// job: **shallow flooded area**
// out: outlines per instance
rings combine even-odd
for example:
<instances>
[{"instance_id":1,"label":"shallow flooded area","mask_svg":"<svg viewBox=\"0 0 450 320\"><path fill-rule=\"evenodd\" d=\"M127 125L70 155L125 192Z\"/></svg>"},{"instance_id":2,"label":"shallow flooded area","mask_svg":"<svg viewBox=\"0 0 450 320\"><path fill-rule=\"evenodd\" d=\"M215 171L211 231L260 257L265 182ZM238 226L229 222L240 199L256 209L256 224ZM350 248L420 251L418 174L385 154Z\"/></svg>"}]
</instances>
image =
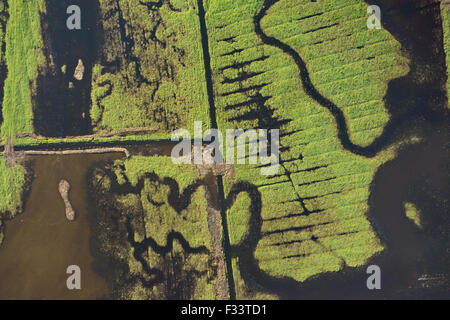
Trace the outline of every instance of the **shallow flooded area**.
<instances>
[{"instance_id":1,"label":"shallow flooded area","mask_svg":"<svg viewBox=\"0 0 450 320\"><path fill-rule=\"evenodd\" d=\"M263 44L279 49L295 61L303 85L298 87L331 113L336 123L341 146L356 155L371 158L397 143L402 143L395 157L378 168L370 186L370 194L367 204L367 217L385 249L371 257L364 266L343 265L340 272L324 272L300 282L290 275L274 276L255 253L264 232L262 209L271 200L263 199L261 187L238 177L230 189L220 174L208 174L201 183L207 187L209 230L217 244L211 251L214 259L218 260L217 297L235 299L241 282L257 293L271 294L282 299L424 299L449 297L448 275L450 256L450 243L448 207L448 182L446 178L448 153L448 102L445 88L447 77L439 3L434 0L421 1L409 8L406 1L377 0L370 2L383 8L382 25L399 44L408 60L410 72L388 82L383 102L391 119L373 144L363 146L352 144L343 112L315 88L300 53L280 40L265 34L261 22L272 5L279 1L266 0L260 12L253 18L255 31ZM122 268L99 254L99 246L110 241L97 230L116 236L122 229L128 237L122 242L132 246L135 262L148 269L146 276L154 276L142 254L151 246L148 238L141 242L134 238L133 229L112 214L114 196L101 198L97 207L93 202L98 195L90 190L89 176L93 167L101 167L104 162L125 158L123 153L101 154L53 155L29 156L29 165L33 173L24 205L24 212L5 222L4 239L0 247L0 299L109 299L114 297L113 277L123 280L131 272L127 264ZM86 18L81 32L66 30L66 7L72 2L67 0L47 0L50 8L42 19L46 58L53 57L56 64L38 76L33 125L36 133L47 137L63 137L89 134L97 130L90 117L92 93L92 68L99 60L102 32L96 21L101 19L98 1L78 0ZM131 156L170 156L176 142L167 140L146 141L141 137L135 140L117 136L114 141L75 139L69 143L50 141L14 146L17 152L59 152L87 148L126 148ZM167 204L164 210L182 211L180 203L190 203L192 185L181 193L182 177L160 177L153 173L154 197L145 199L155 211ZM203 0L199 0L198 5L204 64L205 80L208 94L211 128L217 128L215 97L217 90L211 61L219 57L210 54L206 16ZM240 193L245 193L251 201L249 208L249 231L239 246L231 245L227 217ZM259 96L252 97L251 103L256 103L264 126L280 127L284 125L265 104L264 97L258 92ZM161 255L172 250L174 239L190 254L195 253L181 233L171 232L163 244L155 244L153 250ZM379 266L382 271L382 290L368 291L366 267L370 265ZM65 204L57 188L63 179L70 184L69 198L76 215L74 222L67 219ZM81 268L81 290L69 290L66 283L70 275L66 271L72 264ZM120 183L116 177L114 181L119 195L139 196L145 182L138 187ZM417 225L406 216L405 204L412 204L418 209L421 225ZM79 58L86 68L83 80L77 80L73 76ZM101 211L115 228L105 227L92 219ZM165 2L146 3L148 10L156 12ZM125 51L134 46L134 39L124 36ZM178 280L192 280L179 271ZM228 95L247 90L243 85ZM149 213L139 207L140 219ZM167 196L157 183L171 190ZM331 180L327 179L299 184L306 185ZM316 235L312 235L310 241L321 244ZM298 171L309 172L329 165ZM140 75L140 66L135 69L137 80ZM167 297L184 297L177 292ZM220 40L233 43L233 37ZM290 172L285 176L294 184ZM232 277L237 269L240 279ZM295 167L299 164L293 162L286 168ZM412 139L417 140L414 144L404 143ZM117 285L129 285L125 282L116 281ZM286 232L277 226L276 233ZM298 213L283 216L290 219ZM242 115L237 120L249 120ZM121 11L118 0L116 10Z\"/></svg>"},{"instance_id":2,"label":"shallow flooded area","mask_svg":"<svg viewBox=\"0 0 450 320\"><path fill-rule=\"evenodd\" d=\"M31 158L34 175L30 193L26 201L24 212L6 223L4 243L0 246L0 299L100 299L106 297L109 292L107 284L103 277L92 269L93 258L90 247L91 231L88 216L88 204L87 175L90 168L100 161L112 160L121 158L123 154L89 154L87 155L53 156L39 156ZM65 215L65 208L63 200L58 191L58 185L62 178L67 180L71 186L69 197L76 214L76 219L72 222L68 221ZM78 265L81 270L81 290L68 290L66 284L66 280L70 275L66 271L69 265Z\"/></svg>"}]
</instances>

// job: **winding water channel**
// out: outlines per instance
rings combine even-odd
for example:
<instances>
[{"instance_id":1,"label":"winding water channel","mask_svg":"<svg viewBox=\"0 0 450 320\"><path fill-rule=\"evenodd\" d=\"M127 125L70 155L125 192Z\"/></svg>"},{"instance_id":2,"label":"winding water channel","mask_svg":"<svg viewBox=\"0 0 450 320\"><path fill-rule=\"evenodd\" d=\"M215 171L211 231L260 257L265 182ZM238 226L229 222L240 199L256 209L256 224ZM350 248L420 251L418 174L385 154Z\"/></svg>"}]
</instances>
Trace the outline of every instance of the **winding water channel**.
<instances>
[{"instance_id":1,"label":"winding water channel","mask_svg":"<svg viewBox=\"0 0 450 320\"><path fill-rule=\"evenodd\" d=\"M50 156L37 156L32 159L33 180L30 193L26 202L24 212L6 223L4 243L0 246L0 299L94 299L106 297L109 291L106 281L101 275L96 273L92 264L94 260L90 250L91 228L88 212L88 172L91 167L104 161L122 158L123 154L112 154L90 155ZM71 185L69 196L77 216L76 221L70 222L66 219L64 202L58 191L58 185L61 179L69 181ZM81 270L81 290L68 290L65 283L68 276L65 271L69 265L78 265Z\"/></svg>"}]
</instances>

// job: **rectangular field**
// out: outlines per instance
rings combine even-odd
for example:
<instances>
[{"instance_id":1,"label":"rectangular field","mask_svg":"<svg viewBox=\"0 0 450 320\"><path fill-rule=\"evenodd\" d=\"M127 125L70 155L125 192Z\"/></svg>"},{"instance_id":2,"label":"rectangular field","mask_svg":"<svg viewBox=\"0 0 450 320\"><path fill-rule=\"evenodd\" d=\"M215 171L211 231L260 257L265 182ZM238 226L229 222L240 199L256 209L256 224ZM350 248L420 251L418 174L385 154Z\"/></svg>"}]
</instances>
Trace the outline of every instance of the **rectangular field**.
<instances>
[{"instance_id":1,"label":"rectangular field","mask_svg":"<svg viewBox=\"0 0 450 320\"><path fill-rule=\"evenodd\" d=\"M298 68L291 57L276 47L264 44L255 32L254 18L261 8L264 0L245 1L211 0L208 7L207 18L213 67L213 73L219 128L223 130L230 128L280 128L281 167L277 175L263 177L258 166L236 166L237 180L248 181L257 186L262 198L262 221L261 238L254 254L262 270L273 276L288 276L300 282L323 271L339 271L344 264L358 266L383 249L367 219L369 188L376 169L394 154L388 151L370 159L355 155L343 149L337 136L336 123L331 114L306 94L302 86ZM339 106L347 121L349 135L354 144L368 146L382 131L389 118L383 100L389 80L405 75L408 71L407 61L400 53L400 44L385 30L369 30L366 25L366 2L355 0L332 1L326 0L317 2L290 0L281 0L271 8L260 23L264 33L281 41L293 48L305 61L311 81L318 91ZM228 212L231 245L238 245L249 229L248 222L250 198L242 193ZM235 181L228 180L226 186L226 194Z\"/></svg>"}]
</instances>

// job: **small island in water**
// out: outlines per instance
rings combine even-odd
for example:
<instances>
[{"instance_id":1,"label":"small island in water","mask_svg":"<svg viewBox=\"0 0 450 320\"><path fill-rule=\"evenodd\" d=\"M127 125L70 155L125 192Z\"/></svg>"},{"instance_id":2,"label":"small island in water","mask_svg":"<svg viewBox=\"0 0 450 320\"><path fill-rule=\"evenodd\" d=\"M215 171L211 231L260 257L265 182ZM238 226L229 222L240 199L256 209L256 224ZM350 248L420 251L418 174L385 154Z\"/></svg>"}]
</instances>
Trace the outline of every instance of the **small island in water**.
<instances>
[{"instance_id":1,"label":"small island in water","mask_svg":"<svg viewBox=\"0 0 450 320\"><path fill-rule=\"evenodd\" d=\"M66 218L70 221L74 221L75 219L75 213L69 200L69 196L68 196L70 188L70 186L69 182L64 179L60 181L58 189L61 196L64 202L65 206L65 210Z\"/></svg>"}]
</instances>

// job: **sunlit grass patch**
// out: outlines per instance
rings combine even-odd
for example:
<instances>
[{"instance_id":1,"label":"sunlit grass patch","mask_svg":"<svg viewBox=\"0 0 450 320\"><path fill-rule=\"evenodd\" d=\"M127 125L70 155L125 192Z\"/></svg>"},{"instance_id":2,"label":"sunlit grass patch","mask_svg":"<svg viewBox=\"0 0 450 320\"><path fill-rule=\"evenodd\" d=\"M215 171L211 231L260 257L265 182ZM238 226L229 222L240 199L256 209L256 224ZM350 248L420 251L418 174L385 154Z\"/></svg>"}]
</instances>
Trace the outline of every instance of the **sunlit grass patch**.
<instances>
[{"instance_id":1,"label":"sunlit grass patch","mask_svg":"<svg viewBox=\"0 0 450 320\"><path fill-rule=\"evenodd\" d=\"M335 119L328 111L304 92L298 69L291 57L274 46L265 45L255 32L254 17L259 11L264 0L249 1L210 1L207 13L219 128L223 130L230 128L280 128L281 165L278 174L273 176L262 176L256 166L236 165L236 180L248 181L258 187L262 201L262 218L261 237L254 254L260 268L272 276L293 277L297 282L326 271L339 271L343 265L360 266L383 249L367 219L369 188L377 169L394 155L390 149L372 158L364 158L344 150L337 135ZM306 63L311 81L318 91L337 105L343 113L347 122L350 139L357 145L368 146L380 135L390 118L383 101L390 80L404 75L409 71L408 62L401 53L399 44L387 30L367 30L367 3L357 0L336 1L328 0L315 2L291 0L279 0L261 21L261 27L267 35L283 41L298 53ZM242 193L228 212L230 242L238 245L243 235L256 231L248 226L250 197ZM224 185L227 193L235 182L228 178Z\"/></svg>"},{"instance_id":2,"label":"sunlit grass patch","mask_svg":"<svg viewBox=\"0 0 450 320\"><path fill-rule=\"evenodd\" d=\"M26 132L34 132L33 127L33 110L32 101L34 92L36 89L36 78L38 74L39 66L43 66L44 58L42 51L43 43L40 24L40 10L44 9L44 1L8 0L9 10L9 18L6 30L6 61L8 69L8 73L4 87L4 98L2 108L3 115L2 136L4 137L8 136L14 139L17 133Z\"/></svg>"}]
</instances>

